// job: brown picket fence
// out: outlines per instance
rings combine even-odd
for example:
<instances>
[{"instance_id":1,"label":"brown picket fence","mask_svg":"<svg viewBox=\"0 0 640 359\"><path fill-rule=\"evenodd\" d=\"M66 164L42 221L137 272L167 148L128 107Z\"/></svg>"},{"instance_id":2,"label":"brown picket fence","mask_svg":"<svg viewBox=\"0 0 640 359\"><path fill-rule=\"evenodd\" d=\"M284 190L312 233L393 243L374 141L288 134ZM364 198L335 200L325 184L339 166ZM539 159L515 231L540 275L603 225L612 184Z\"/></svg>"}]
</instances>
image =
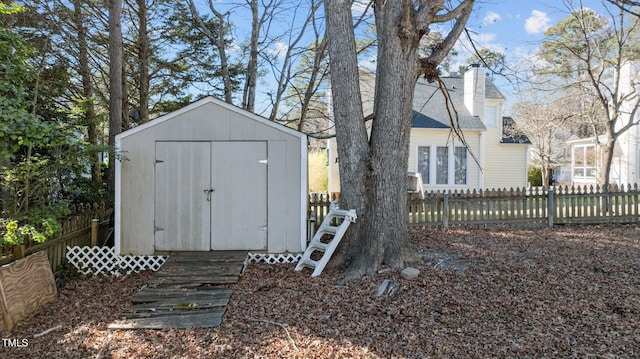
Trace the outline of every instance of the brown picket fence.
<instances>
[{"instance_id":1,"label":"brown picket fence","mask_svg":"<svg viewBox=\"0 0 640 359\"><path fill-rule=\"evenodd\" d=\"M102 244L108 235L109 227L109 220L112 209L103 203L87 204L88 205L71 206L70 213L61 223L61 229L53 238L49 239L42 243L36 243L27 239L19 251L15 251L13 244L0 246L0 266L9 263L28 255L42 250L46 250L48 255L49 261L54 272L65 262L67 246L85 246L92 245L92 235L97 244Z\"/></svg>"},{"instance_id":2,"label":"brown picket fence","mask_svg":"<svg viewBox=\"0 0 640 359\"><path fill-rule=\"evenodd\" d=\"M424 193L424 198L418 194L410 193L407 202L407 222L408 226L465 227L507 226L512 227L534 227L570 224L588 224L635 223L639 222L640 206L640 191L637 185L613 186L607 189L596 186L515 188L510 189L434 191ZM329 210L330 201L327 195L314 194L310 196L309 208L311 215L315 215L317 227Z\"/></svg>"}]
</instances>

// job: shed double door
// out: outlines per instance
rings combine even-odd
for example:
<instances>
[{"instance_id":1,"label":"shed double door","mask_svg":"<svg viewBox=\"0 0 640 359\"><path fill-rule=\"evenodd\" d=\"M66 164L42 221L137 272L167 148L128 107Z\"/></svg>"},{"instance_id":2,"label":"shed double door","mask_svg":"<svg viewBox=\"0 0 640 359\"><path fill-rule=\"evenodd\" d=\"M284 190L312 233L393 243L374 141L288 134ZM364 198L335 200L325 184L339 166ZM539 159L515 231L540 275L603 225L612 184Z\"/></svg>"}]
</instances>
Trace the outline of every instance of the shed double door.
<instances>
[{"instance_id":1,"label":"shed double door","mask_svg":"<svg viewBox=\"0 0 640 359\"><path fill-rule=\"evenodd\" d=\"M264 141L183 142L182 142L161 141L156 142L154 232L155 250L162 251L254 250L264 250L267 245L267 147Z\"/></svg>"}]
</instances>

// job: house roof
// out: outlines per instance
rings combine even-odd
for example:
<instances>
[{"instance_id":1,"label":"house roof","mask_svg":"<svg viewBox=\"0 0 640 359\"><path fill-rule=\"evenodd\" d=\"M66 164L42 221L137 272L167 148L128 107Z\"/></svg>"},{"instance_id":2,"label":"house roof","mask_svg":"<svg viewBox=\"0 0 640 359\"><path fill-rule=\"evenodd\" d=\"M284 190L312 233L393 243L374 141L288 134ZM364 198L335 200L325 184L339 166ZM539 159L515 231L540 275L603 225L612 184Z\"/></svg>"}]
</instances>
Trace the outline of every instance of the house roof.
<instances>
[{"instance_id":1,"label":"house roof","mask_svg":"<svg viewBox=\"0 0 640 359\"><path fill-rule=\"evenodd\" d=\"M456 113L461 130L482 130L486 129L480 118L471 114L464 104L464 79L461 77L443 77L442 80L449 96L446 99L437 82L431 83L421 78L417 81L414 94L413 105L412 128L451 128L451 115L455 118ZM485 91L487 94L486 98L504 98L492 82L488 78L485 82ZM488 94L492 96L502 96L500 97L489 97Z\"/></svg>"},{"instance_id":2,"label":"house roof","mask_svg":"<svg viewBox=\"0 0 640 359\"><path fill-rule=\"evenodd\" d=\"M506 98L499 90L495 85L491 79L491 78L487 77L485 80L485 98L489 99L493 99L506 100Z\"/></svg>"},{"instance_id":3,"label":"house roof","mask_svg":"<svg viewBox=\"0 0 640 359\"><path fill-rule=\"evenodd\" d=\"M502 130L503 135L501 143L510 144L531 144L530 139L526 135L512 131L515 125L515 121L510 117L503 117L502 120L503 132Z\"/></svg>"}]
</instances>

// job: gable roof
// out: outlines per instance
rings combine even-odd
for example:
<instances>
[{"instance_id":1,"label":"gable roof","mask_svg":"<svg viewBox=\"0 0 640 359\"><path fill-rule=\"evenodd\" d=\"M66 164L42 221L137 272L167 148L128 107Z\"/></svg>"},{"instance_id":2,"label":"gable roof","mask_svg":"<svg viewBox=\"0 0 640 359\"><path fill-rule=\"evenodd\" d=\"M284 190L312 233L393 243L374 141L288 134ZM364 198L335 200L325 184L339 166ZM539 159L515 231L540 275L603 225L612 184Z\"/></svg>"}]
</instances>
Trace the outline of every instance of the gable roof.
<instances>
[{"instance_id":1,"label":"gable roof","mask_svg":"<svg viewBox=\"0 0 640 359\"><path fill-rule=\"evenodd\" d=\"M211 96L206 96L179 109L140 125L122 132L116 136L119 139L127 137L170 120L195 109L204 106L209 106L214 105L232 112L237 113L257 122L293 136L298 137L306 141L307 137L306 134L278 123L256 114Z\"/></svg>"},{"instance_id":2,"label":"gable roof","mask_svg":"<svg viewBox=\"0 0 640 359\"><path fill-rule=\"evenodd\" d=\"M451 128L451 122L450 115L455 117L457 113L460 128L464 130L485 130L486 128L479 117L472 115L464 104L464 79L461 77L443 77L442 80L448 93L448 99L446 99L443 93L440 89L438 82L430 83L421 77L416 83L413 102L412 128ZM485 85L485 92L495 97L486 97L491 98L503 99L504 97L490 80L486 78Z\"/></svg>"}]
</instances>

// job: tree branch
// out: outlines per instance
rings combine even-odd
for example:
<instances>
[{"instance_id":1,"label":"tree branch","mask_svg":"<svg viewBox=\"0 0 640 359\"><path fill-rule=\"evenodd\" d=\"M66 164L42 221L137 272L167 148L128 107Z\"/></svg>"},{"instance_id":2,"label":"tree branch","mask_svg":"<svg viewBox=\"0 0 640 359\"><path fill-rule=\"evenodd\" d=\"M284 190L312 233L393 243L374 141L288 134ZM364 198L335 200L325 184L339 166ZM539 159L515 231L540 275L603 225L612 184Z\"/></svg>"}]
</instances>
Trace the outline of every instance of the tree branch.
<instances>
[{"instance_id":1,"label":"tree branch","mask_svg":"<svg viewBox=\"0 0 640 359\"><path fill-rule=\"evenodd\" d=\"M261 322L278 326L282 328L285 332L295 351L299 351L299 349L291 336L289 331L288 330L283 324L276 322L267 320L245 317L244 319L248 321L257 322Z\"/></svg>"},{"instance_id":2,"label":"tree branch","mask_svg":"<svg viewBox=\"0 0 640 359\"><path fill-rule=\"evenodd\" d=\"M436 80L438 75L437 67L451 51L464 29L473 7L474 0L466 0L455 9L450 12L457 15L457 19L453 29L449 32L447 36L427 58L419 58L419 64L418 75L424 75L429 82L432 82Z\"/></svg>"}]
</instances>

